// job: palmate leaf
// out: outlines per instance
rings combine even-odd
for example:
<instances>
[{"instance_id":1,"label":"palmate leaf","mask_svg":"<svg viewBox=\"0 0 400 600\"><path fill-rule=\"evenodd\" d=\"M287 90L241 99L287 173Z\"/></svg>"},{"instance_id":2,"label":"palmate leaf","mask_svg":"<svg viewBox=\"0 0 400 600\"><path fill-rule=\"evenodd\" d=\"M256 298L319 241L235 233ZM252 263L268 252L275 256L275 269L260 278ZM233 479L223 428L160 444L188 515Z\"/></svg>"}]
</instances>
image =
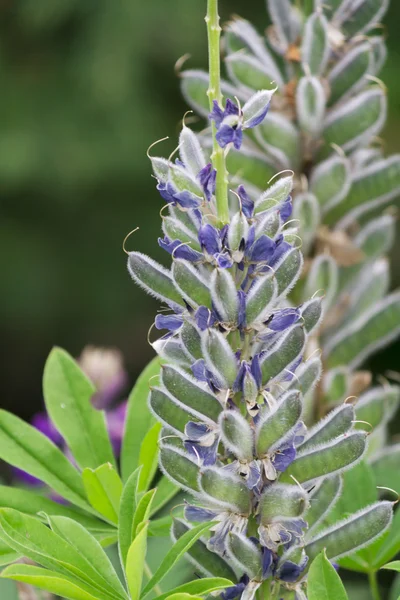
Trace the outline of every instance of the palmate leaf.
<instances>
[{"instance_id":1,"label":"palmate leaf","mask_svg":"<svg viewBox=\"0 0 400 600\"><path fill-rule=\"evenodd\" d=\"M95 388L70 355L60 348L54 348L49 355L44 369L43 388L46 407L48 414L66 441L78 465L82 468L88 467L95 468L108 462L115 466L115 460L107 430L104 412L94 409L91 403L91 399L95 392Z\"/></svg>"},{"instance_id":2,"label":"palmate leaf","mask_svg":"<svg viewBox=\"0 0 400 600\"><path fill-rule=\"evenodd\" d=\"M140 531L133 541L129 549L126 561L125 569L127 582L131 600L138 600L140 596L140 592L142 584L147 547L147 531L148 525L144 524Z\"/></svg>"},{"instance_id":3,"label":"palmate leaf","mask_svg":"<svg viewBox=\"0 0 400 600\"><path fill-rule=\"evenodd\" d=\"M168 592L156 597L156 600L164 600L171 597L171 595L180 594L198 594L202 596L207 596L207 595L233 585L231 580L224 578L203 578L182 585L173 589Z\"/></svg>"},{"instance_id":4,"label":"palmate leaf","mask_svg":"<svg viewBox=\"0 0 400 600\"><path fill-rule=\"evenodd\" d=\"M137 491L140 472L140 467L137 470L133 472L124 486L121 498L118 523L119 523L118 532L118 539L119 553L122 565L125 565L128 552L133 540L132 531L132 524L137 505Z\"/></svg>"},{"instance_id":5,"label":"palmate leaf","mask_svg":"<svg viewBox=\"0 0 400 600\"><path fill-rule=\"evenodd\" d=\"M157 381L156 376L160 374L161 364L159 357L155 357L146 367L138 378L132 390L128 400L128 405L125 428L125 432L122 445L121 458L121 469L123 480L126 481L132 472L139 466L140 460L140 451L142 443L147 433L154 424L155 419L148 408L147 404L147 400L150 384L155 385Z\"/></svg>"},{"instance_id":6,"label":"palmate leaf","mask_svg":"<svg viewBox=\"0 0 400 600\"><path fill-rule=\"evenodd\" d=\"M152 504L152 508L150 514L152 516L165 505L178 493L179 489L177 486L164 475L163 475L157 483L156 493Z\"/></svg>"},{"instance_id":7,"label":"palmate leaf","mask_svg":"<svg viewBox=\"0 0 400 600\"><path fill-rule=\"evenodd\" d=\"M341 580L335 569L327 558L325 552L321 552L314 560L310 568L307 580L307 594L308 600L347 600L348 596Z\"/></svg>"},{"instance_id":8,"label":"palmate leaf","mask_svg":"<svg viewBox=\"0 0 400 600\"><path fill-rule=\"evenodd\" d=\"M24 556L41 565L77 581L79 586L82 581L86 590L102 600L113 600L126 598L121 593L119 587L117 588L97 570L86 557L87 549L84 556L78 549L83 535L86 541L88 535L92 541L90 546L97 543L84 528L72 520L61 517L53 517L58 520L63 519L67 524L67 531L75 533L79 530L73 545L41 523L35 518L18 512L12 509L0 509L0 515L1 537L10 547ZM98 544L98 552L104 552Z\"/></svg>"},{"instance_id":9,"label":"palmate leaf","mask_svg":"<svg viewBox=\"0 0 400 600\"><path fill-rule=\"evenodd\" d=\"M50 440L36 429L15 416L3 410L0 410L0 458L12 465L25 471L44 482L60 495L74 504L92 513L94 512L92 508L87 501L81 478L77 471L57 446L53 444Z\"/></svg>"},{"instance_id":10,"label":"palmate leaf","mask_svg":"<svg viewBox=\"0 0 400 600\"><path fill-rule=\"evenodd\" d=\"M158 451L158 438L162 427L160 423L155 423L147 433L141 444L139 459L139 465L141 468L138 489L139 492L144 492L148 490L157 470L159 449Z\"/></svg>"},{"instance_id":11,"label":"palmate leaf","mask_svg":"<svg viewBox=\"0 0 400 600\"><path fill-rule=\"evenodd\" d=\"M29 565L18 564L7 567L1 574L1 577L16 581L20 581L36 587L43 590L70 600L98 600L99 596L93 594L85 589L85 586L66 576L51 570Z\"/></svg>"},{"instance_id":12,"label":"palmate leaf","mask_svg":"<svg viewBox=\"0 0 400 600\"><path fill-rule=\"evenodd\" d=\"M95 470L91 469L85 469L82 474L84 484L87 496L92 506L104 517L108 520L116 524L118 523L118 515L120 498L122 493L122 482L118 474L111 464L109 463L99 467Z\"/></svg>"},{"instance_id":13,"label":"palmate leaf","mask_svg":"<svg viewBox=\"0 0 400 600\"><path fill-rule=\"evenodd\" d=\"M7 565L16 561L20 559L22 555L18 552L13 550L4 542L0 538L0 566Z\"/></svg>"}]
</instances>

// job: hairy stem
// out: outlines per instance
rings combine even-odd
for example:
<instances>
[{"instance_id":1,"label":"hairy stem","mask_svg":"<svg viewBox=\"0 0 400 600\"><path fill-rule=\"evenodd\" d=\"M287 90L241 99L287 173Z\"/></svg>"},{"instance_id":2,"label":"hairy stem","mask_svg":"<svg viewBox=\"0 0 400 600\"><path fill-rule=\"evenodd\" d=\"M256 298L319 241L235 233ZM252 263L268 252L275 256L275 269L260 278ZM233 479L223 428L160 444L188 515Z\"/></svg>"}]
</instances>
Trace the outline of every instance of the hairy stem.
<instances>
[{"instance_id":1,"label":"hairy stem","mask_svg":"<svg viewBox=\"0 0 400 600\"><path fill-rule=\"evenodd\" d=\"M222 99L220 78L220 38L221 28L219 24L218 5L218 0L208 0L207 15L205 19L207 26L209 61L209 88L207 93L210 104L210 108L212 111L214 99L221 105ZM219 219L222 224L226 224L229 220L228 199L228 177L224 149L220 148L216 139L216 127L214 122L212 122L213 151L211 157L213 165L217 172L216 185L216 196L217 212Z\"/></svg>"},{"instance_id":2,"label":"hairy stem","mask_svg":"<svg viewBox=\"0 0 400 600\"><path fill-rule=\"evenodd\" d=\"M370 571L368 574L370 587L373 599L376 600L381 600L381 597L379 589L376 571Z\"/></svg>"}]
</instances>

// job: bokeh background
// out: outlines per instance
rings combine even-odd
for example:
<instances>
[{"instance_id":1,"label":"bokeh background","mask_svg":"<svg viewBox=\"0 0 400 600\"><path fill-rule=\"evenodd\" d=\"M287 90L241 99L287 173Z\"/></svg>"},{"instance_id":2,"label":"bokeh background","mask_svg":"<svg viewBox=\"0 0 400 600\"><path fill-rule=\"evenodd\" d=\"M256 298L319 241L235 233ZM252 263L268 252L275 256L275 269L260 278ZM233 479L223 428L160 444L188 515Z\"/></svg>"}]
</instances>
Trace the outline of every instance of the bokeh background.
<instances>
[{"instance_id":1,"label":"bokeh background","mask_svg":"<svg viewBox=\"0 0 400 600\"><path fill-rule=\"evenodd\" d=\"M128 246L164 259L156 241L159 233L161 200L155 189L146 150L153 141L168 135L172 138L158 149L167 155L175 146L180 120L187 107L181 97L173 63L181 56L190 51L189 67L206 67L205 0L0 0L0 273L1 405L28 419L42 404L41 379L44 362L53 344L60 345L76 356L87 343L118 347L123 351L132 382L153 353L145 340L158 304L141 292L129 278L121 242L128 231L139 225L140 230L128 240ZM389 89L390 112L384 135L389 153L400 149L400 35L400 3L394 0L385 20L388 34L389 58L382 76ZM236 13L254 22L261 32L268 24L263 0L220 0L223 21ZM394 345L371 362L374 370L397 369L400 345ZM393 252L393 287L400 283L400 266L397 256L400 245Z\"/></svg>"}]
</instances>

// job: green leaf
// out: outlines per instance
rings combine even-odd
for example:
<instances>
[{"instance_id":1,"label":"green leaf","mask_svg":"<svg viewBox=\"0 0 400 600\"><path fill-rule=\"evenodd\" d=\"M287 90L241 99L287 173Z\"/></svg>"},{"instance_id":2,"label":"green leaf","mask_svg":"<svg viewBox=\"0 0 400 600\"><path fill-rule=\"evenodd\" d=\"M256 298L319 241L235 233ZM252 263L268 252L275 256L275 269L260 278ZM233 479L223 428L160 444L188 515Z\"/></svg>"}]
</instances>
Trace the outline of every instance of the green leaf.
<instances>
[{"instance_id":1,"label":"green leaf","mask_svg":"<svg viewBox=\"0 0 400 600\"><path fill-rule=\"evenodd\" d=\"M397 555L400 551L400 512L398 509L394 515L393 522L388 534L382 541L372 554L374 559L373 564L374 568L378 569Z\"/></svg>"},{"instance_id":2,"label":"green leaf","mask_svg":"<svg viewBox=\"0 0 400 600\"><path fill-rule=\"evenodd\" d=\"M159 450L158 445L158 440L162 425L159 423L155 423L147 433L141 445L139 457L139 464L142 468L140 473L138 489L139 492L144 492L148 490L157 470Z\"/></svg>"},{"instance_id":3,"label":"green leaf","mask_svg":"<svg viewBox=\"0 0 400 600\"><path fill-rule=\"evenodd\" d=\"M40 513L45 513L49 515L56 515L68 517L78 522L94 534L106 534L116 531L113 527L94 517L71 507L53 501L43 496L39 493L25 489L9 487L10 486L0 486L0 506L3 508L11 508L36 517Z\"/></svg>"},{"instance_id":4,"label":"green leaf","mask_svg":"<svg viewBox=\"0 0 400 600\"><path fill-rule=\"evenodd\" d=\"M207 531L208 531L213 524L212 522L204 524L201 524L186 532L174 545L164 558L160 566L145 587L140 597L143 598L153 589L156 584L160 582L163 578L172 568L175 564L196 541Z\"/></svg>"},{"instance_id":5,"label":"green leaf","mask_svg":"<svg viewBox=\"0 0 400 600\"><path fill-rule=\"evenodd\" d=\"M222 578L202 578L182 585L175 588L164 594L157 596L155 600L164 600L172 595L179 594L197 594L204 596L216 591L221 590L234 585L233 582L228 579Z\"/></svg>"},{"instance_id":6,"label":"green leaf","mask_svg":"<svg viewBox=\"0 0 400 600\"><path fill-rule=\"evenodd\" d=\"M168 515L164 517L150 521L149 526L149 536L156 537L166 537L170 535L170 533L172 522L172 517Z\"/></svg>"},{"instance_id":7,"label":"green leaf","mask_svg":"<svg viewBox=\"0 0 400 600\"><path fill-rule=\"evenodd\" d=\"M114 589L107 584L85 557L73 547L68 542L41 523L35 518L18 512L12 509L0 509L1 538L12 548L33 561L41 565L79 582L84 582L85 588L91 593L102 600L112 600L124 598L116 593ZM76 522L69 520L70 524L80 527Z\"/></svg>"},{"instance_id":8,"label":"green leaf","mask_svg":"<svg viewBox=\"0 0 400 600\"><path fill-rule=\"evenodd\" d=\"M53 531L59 536L69 543L71 547L85 559L96 572L99 582L102 581L105 589L111 589L116 598L126 598L126 593L109 559L99 543L85 528L71 519L59 516L49 517L49 522Z\"/></svg>"},{"instance_id":9,"label":"green leaf","mask_svg":"<svg viewBox=\"0 0 400 600\"><path fill-rule=\"evenodd\" d=\"M121 471L123 480L126 481L132 473L139 465L140 448L147 433L155 422L155 417L151 414L147 404L150 383L155 384L156 380L155 376L159 375L161 367L161 360L156 356L146 367L138 378L129 396L124 436L122 445L121 458Z\"/></svg>"},{"instance_id":10,"label":"green leaf","mask_svg":"<svg viewBox=\"0 0 400 600\"><path fill-rule=\"evenodd\" d=\"M130 546L128 553L125 567L128 586L130 594L131 600L136 600L140 597L147 547L147 532L148 526L146 523Z\"/></svg>"},{"instance_id":11,"label":"green leaf","mask_svg":"<svg viewBox=\"0 0 400 600\"><path fill-rule=\"evenodd\" d=\"M88 499L93 507L108 520L116 524L118 523L118 518L119 506L123 484L118 474L111 464L109 463L101 466L94 470L89 468L84 469L82 475L83 481Z\"/></svg>"},{"instance_id":12,"label":"green leaf","mask_svg":"<svg viewBox=\"0 0 400 600\"><path fill-rule=\"evenodd\" d=\"M18 564L9 566L1 573L1 577L17 581L20 581L70 600L95 600L99 597L84 590L84 586L79 588L75 581L68 579L64 574L63 576L56 572L31 565Z\"/></svg>"},{"instance_id":13,"label":"green leaf","mask_svg":"<svg viewBox=\"0 0 400 600\"><path fill-rule=\"evenodd\" d=\"M184 593L177 593L179 594L175 594L168 596L168 600L201 600L203 599L199 596L196 596Z\"/></svg>"},{"instance_id":14,"label":"green leaf","mask_svg":"<svg viewBox=\"0 0 400 600\"><path fill-rule=\"evenodd\" d=\"M138 533L138 529L141 524L149 519L151 508L152 503L156 490L149 490L146 494L144 494L138 503L134 514L133 519L131 526L131 535L133 540Z\"/></svg>"},{"instance_id":15,"label":"green leaf","mask_svg":"<svg viewBox=\"0 0 400 600\"><path fill-rule=\"evenodd\" d=\"M1 566L7 565L21 558L21 554L20 553L13 550L4 542L0 539L0 566Z\"/></svg>"},{"instance_id":16,"label":"green leaf","mask_svg":"<svg viewBox=\"0 0 400 600\"><path fill-rule=\"evenodd\" d=\"M393 570L399 572L400 572L400 560L396 561L394 561L386 564L382 567L380 568L384 569Z\"/></svg>"},{"instance_id":17,"label":"green leaf","mask_svg":"<svg viewBox=\"0 0 400 600\"><path fill-rule=\"evenodd\" d=\"M375 477L375 482L377 486L389 486L395 489L400 489L400 471L399 467L400 461L400 444L396 444L396 445L388 447L382 450L382 452L377 455L372 457L370 464Z\"/></svg>"},{"instance_id":18,"label":"green leaf","mask_svg":"<svg viewBox=\"0 0 400 600\"><path fill-rule=\"evenodd\" d=\"M54 348L50 353L44 369L43 388L46 408L51 419L66 441L77 463L82 469L86 467L95 468L105 463L109 462L115 466L115 460L107 430L104 412L97 410L92 406L91 399L96 389L70 355L60 348Z\"/></svg>"},{"instance_id":19,"label":"green leaf","mask_svg":"<svg viewBox=\"0 0 400 600\"><path fill-rule=\"evenodd\" d=\"M123 488L120 505L118 525L118 535L119 551L122 564L125 565L128 552L131 544L133 540L132 531L133 520L137 505L137 491L140 472L140 468L137 468L131 475Z\"/></svg>"},{"instance_id":20,"label":"green leaf","mask_svg":"<svg viewBox=\"0 0 400 600\"><path fill-rule=\"evenodd\" d=\"M94 511L87 502L84 489L80 475L63 453L45 436L36 429L14 415L0 409L0 458L12 465L25 471L44 482L64 498L92 513Z\"/></svg>"},{"instance_id":21,"label":"green leaf","mask_svg":"<svg viewBox=\"0 0 400 600\"><path fill-rule=\"evenodd\" d=\"M327 558L324 550L316 557L311 565L308 576L307 585L307 594L309 600L347 600L348 597L342 582L335 569Z\"/></svg>"}]
</instances>

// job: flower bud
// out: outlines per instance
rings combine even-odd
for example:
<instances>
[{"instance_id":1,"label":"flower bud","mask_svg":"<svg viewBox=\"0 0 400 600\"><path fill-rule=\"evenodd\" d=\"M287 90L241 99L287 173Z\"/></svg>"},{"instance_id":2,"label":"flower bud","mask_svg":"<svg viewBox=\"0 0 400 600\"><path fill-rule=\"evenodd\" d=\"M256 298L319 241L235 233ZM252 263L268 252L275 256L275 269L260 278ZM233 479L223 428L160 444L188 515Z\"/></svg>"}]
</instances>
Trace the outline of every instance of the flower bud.
<instances>
[{"instance_id":1,"label":"flower bud","mask_svg":"<svg viewBox=\"0 0 400 600\"><path fill-rule=\"evenodd\" d=\"M172 276L176 286L181 292L185 299L189 302L201 306L211 307L211 298L208 285L195 267L187 261L179 259L174 261L172 265Z\"/></svg>"},{"instance_id":2,"label":"flower bud","mask_svg":"<svg viewBox=\"0 0 400 600\"><path fill-rule=\"evenodd\" d=\"M261 358L260 363L262 374L262 382L264 386L272 379L276 378L278 375L287 376L293 363L301 357L304 350L305 342L305 335L303 325L294 325L281 335L277 343L269 350L264 353Z\"/></svg>"},{"instance_id":3,"label":"flower bud","mask_svg":"<svg viewBox=\"0 0 400 600\"><path fill-rule=\"evenodd\" d=\"M300 452L303 452L313 447L330 441L340 436L345 434L350 430L355 419L354 408L351 404L343 404L331 412L323 419L318 422L314 427L310 429L306 438L299 448Z\"/></svg>"},{"instance_id":4,"label":"flower bud","mask_svg":"<svg viewBox=\"0 0 400 600\"><path fill-rule=\"evenodd\" d=\"M254 542L249 539L242 534L230 533L227 539L227 547L228 555L231 559L233 563L241 572L245 572L251 579L260 578L262 569L262 561L261 552L257 547Z\"/></svg>"},{"instance_id":5,"label":"flower bud","mask_svg":"<svg viewBox=\"0 0 400 600\"><path fill-rule=\"evenodd\" d=\"M225 389L232 388L237 375L237 359L225 336L217 330L212 329L203 333L202 338L202 342L203 354L207 365L221 388Z\"/></svg>"},{"instance_id":6,"label":"flower bud","mask_svg":"<svg viewBox=\"0 0 400 600\"><path fill-rule=\"evenodd\" d=\"M310 494L310 505L305 514L304 517L308 524L308 537L322 522L326 515L327 516L341 495L342 487L342 478L338 474L323 479L320 484L316 486Z\"/></svg>"},{"instance_id":7,"label":"flower bud","mask_svg":"<svg viewBox=\"0 0 400 600\"><path fill-rule=\"evenodd\" d=\"M152 259L141 253L135 252L130 252L128 260L128 269L132 277L136 283L151 295L165 302L180 306L184 304L181 296L174 283L169 271L157 263Z\"/></svg>"},{"instance_id":8,"label":"flower bud","mask_svg":"<svg viewBox=\"0 0 400 600\"><path fill-rule=\"evenodd\" d=\"M325 91L320 80L313 76L307 76L300 79L297 87L296 96L296 104L298 120L301 128L307 133L315 137L319 134L322 129L325 113L325 108L326 102Z\"/></svg>"},{"instance_id":9,"label":"flower bud","mask_svg":"<svg viewBox=\"0 0 400 600\"><path fill-rule=\"evenodd\" d=\"M221 435L224 446L232 452L239 460L246 461L251 461L253 458L253 450L254 442L252 430L247 420L237 411L230 410L221 413L219 421L221 431Z\"/></svg>"},{"instance_id":10,"label":"flower bud","mask_svg":"<svg viewBox=\"0 0 400 600\"><path fill-rule=\"evenodd\" d=\"M275 519L279 517L288 518L301 516L309 505L307 492L296 485L291 485L276 483L265 489L260 499L259 508L260 520L263 525L270 523Z\"/></svg>"},{"instance_id":11,"label":"flower bud","mask_svg":"<svg viewBox=\"0 0 400 600\"><path fill-rule=\"evenodd\" d=\"M213 467L202 468L199 478L199 482L201 489L210 499L220 504L228 510L239 513L243 515L248 515L251 510L251 496L250 492L243 482L241 478L227 471Z\"/></svg>"},{"instance_id":12,"label":"flower bud","mask_svg":"<svg viewBox=\"0 0 400 600\"><path fill-rule=\"evenodd\" d=\"M224 322L235 323L237 321L239 305L236 287L235 283L229 271L225 269L214 269L211 276L210 287L212 301L218 313Z\"/></svg>"},{"instance_id":13,"label":"flower bud","mask_svg":"<svg viewBox=\"0 0 400 600\"><path fill-rule=\"evenodd\" d=\"M257 456L261 457L265 454L292 430L300 418L302 410L301 394L296 390L285 392L276 405L269 411L266 407L262 412L256 428L256 450Z\"/></svg>"},{"instance_id":14,"label":"flower bud","mask_svg":"<svg viewBox=\"0 0 400 600\"><path fill-rule=\"evenodd\" d=\"M177 485L195 495L200 491L198 481L199 467L195 461L185 452L179 448L173 446L169 444L160 444L160 466L163 472L167 474L173 481Z\"/></svg>"}]
</instances>

